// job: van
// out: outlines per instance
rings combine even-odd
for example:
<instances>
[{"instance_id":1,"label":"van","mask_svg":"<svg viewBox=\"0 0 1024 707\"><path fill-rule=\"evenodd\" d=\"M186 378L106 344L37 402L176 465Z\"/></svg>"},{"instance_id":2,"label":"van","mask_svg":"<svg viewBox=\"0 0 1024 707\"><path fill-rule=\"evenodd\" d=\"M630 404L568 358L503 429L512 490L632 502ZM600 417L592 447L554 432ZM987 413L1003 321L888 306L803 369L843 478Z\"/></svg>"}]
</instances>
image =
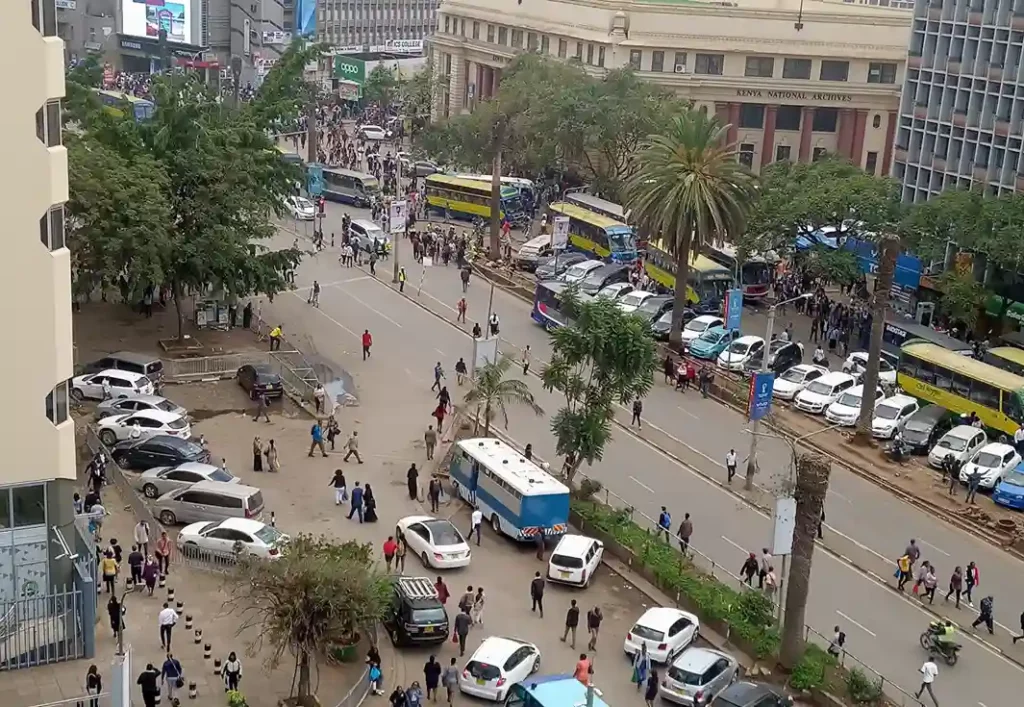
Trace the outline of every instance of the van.
<instances>
[{"instance_id":1,"label":"van","mask_svg":"<svg viewBox=\"0 0 1024 707\"><path fill-rule=\"evenodd\" d=\"M581 291L589 295L595 295L603 288L612 284L629 282L630 266L625 264L615 263L607 264L592 271L584 278L581 284Z\"/></svg>"},{"instance_id":2,"label":"van","mask_svg":"<svg viewBox=\"0 0 1024 707\"><path fill-rule=\"evenodd\" d=\"M350 242L354 249L370 252L373 247L375 239L378 243L388 244L389 240L388 237L380 227L372 221L363 219L358 219L352 221L349 227Z\"/></svg>"},{"instance_id":3,"label":"van","mask_svg":"<svg viewBox=\"0 0 1024 707\"><path fill-rule=\"evenodd\" d=\"M553 253L550 235L541 235L531 239L522 245L516 255L515 260L516 265L522 270L532 272L536 270L539 259Z\"/></svg>"},{"instance_id":4,"label":"van","mask_svg":"<svg viewBox=\"0 0 1024 707\"><path fill-rule=\"evenodd\" d=\"M372 174L343 169L323 169L323 179L322 196L333 201L349 203L362 208L368 208L380 192L380 183Z\"/></svg>"},{"instance_id":5,"label":"van","mask_svg":"<svg viewBox=\"0 0 1024 707\"><path fill-rule=\"evenodd\" d=\"M261 490L255 487L239 484L216 481L200 481L190 486L170 491L159 497L152 506L153 513L164 526L205 521L219 521L229 518L247 518L260 520L264 504Z\"/></svg>"},{"instance_id":6,"label":"van","mask_svg":"<svg viewBox=\"0 0 1024 707\"><path fill-rule=\"evenodd\" d=\"M800 410L814 414L820 414L840 397L842 393L856 385L856 380L851 374L840 372L830 372L807 385L795 398L795 407Z\"/></svg>"},{"instance_id":7,"label":"van","mask_svg":"<svg viewBox=\"0 0 1024 707\"><path fill-rule=\"evenodd\" d=\"M84 366L83 373L94 373L110 369L127 371L144 375L155 383L159 383L163 376L163 362L155 356L127 351L119 351L105 356Z\"/></svg>"}]
</instances>

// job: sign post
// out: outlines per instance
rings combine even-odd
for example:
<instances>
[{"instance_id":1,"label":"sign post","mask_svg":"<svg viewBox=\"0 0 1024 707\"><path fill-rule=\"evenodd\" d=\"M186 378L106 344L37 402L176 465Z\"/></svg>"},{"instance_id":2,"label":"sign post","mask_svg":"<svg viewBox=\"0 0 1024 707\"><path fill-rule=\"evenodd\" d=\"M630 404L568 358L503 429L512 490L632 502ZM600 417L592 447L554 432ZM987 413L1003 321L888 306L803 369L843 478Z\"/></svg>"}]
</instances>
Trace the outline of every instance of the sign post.
<instances>
[{"instance_id":1,"label":"sign post","mask_svg":"<svg viewBox=\"0 0 1024 707\"><path fill-rule=\"evenodd\" d=\"M555 269L557 274L559 254L568 247L569 229L569 218L565 216L558 216L553 219L553 227L551 244L555 254Z\"/></svg>"},{"instance_id":2,"label":"sign post","mask_svg":"<svg viewBox=\"0 0 1024 707\"><path fill-rule=\"evenodd\" d=\"M766 416L770 410L772 399L775 373L762 370L751 375L748 397L748 419L753 420L759 420Z\"/></svg>"},{"instance_id":3,"label":"sign post","mask_svg":"<svg viewBox=\"0 0 1024 707\"><path fill-rule=\"evenodd\" d=\"M736 288L727 290L724 311L727 330L740 330L743 304L743 298L742 289Z\"/></svg>"}]
</instances>

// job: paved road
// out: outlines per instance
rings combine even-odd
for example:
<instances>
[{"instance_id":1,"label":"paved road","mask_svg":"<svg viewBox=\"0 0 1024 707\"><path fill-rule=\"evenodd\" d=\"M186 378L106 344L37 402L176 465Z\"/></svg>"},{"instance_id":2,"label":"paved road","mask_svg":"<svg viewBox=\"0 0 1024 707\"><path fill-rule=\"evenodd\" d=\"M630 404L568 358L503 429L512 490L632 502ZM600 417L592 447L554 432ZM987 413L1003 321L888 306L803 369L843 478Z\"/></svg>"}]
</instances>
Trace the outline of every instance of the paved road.
<instances>
[{"instance_id":1,"label":"paved road","mask_svg":"<svg viewBox=\"0 0 1024 707\"><path fill-rule=\"evenodd\" d=\"M720 563L738 568L746 552L760 548L769 536L770 522L712 482L665 457L636 437L619 432L602 462L588 472L652 517L663 502L679 517L685 510L695 514L695 547ZM879 489L852 475L837 469L828 508L831 534L844 533L862 561L886 580L891 574L891 560L910 537L917 537L945 576L953 564L975 559L981 567L983 587L998 586L997 613L1004 617L1016 614L1011 598L1021 594L1011 590L1022 581L1019 565L994 549L900 504ZM824 634L836 623L843 625L850 637L849 649L903 687L915 689L922 655L915 641L929 617L923 610L831 555L819 553L806 620ZM347 329L354 349L356 332L368 327L374 332L376 350L401 351L400 363L393 369L429 387L431 367L439 359L449 368L459 356L469 357L470 341L380 283L364 279L349 281L351 271L341 271L332 254L323 254L301 266L300 285L316 278L327 285L320 299L323 324ZM715 472L729 445L744 447L743 423L735 413L693 395L683 398L659 386L646 401L646 414L653 423L691 442L695 464ZM968 642L958 673L970 672L974 680L940 680L940 696L961 704L1009 704L1011 684L1021 679L1020 668L975 642ZM502 321L502 335L519 347L529 342L537 357L545 357L549 349L546 335L528 319L526 304L497 290L493 301ZM461 293L454 269L432 268L426 275L422 298L438 309L452 306ZM555 457L547 420L516 411L509 432L522 443L532 441L540 456ZM762 446L762 469L784 468L788 461L788 446L770 442ZM470 320L484 320L488 292L479 281L470 288ZM528 381L546 411L558 410L560 399L543 391L534 377ZM419 268L407 265L411 288L419 281ZM329 207L327 232L340 210ZM286 298L300 303L303 296Z\"/></svg>"}]
</instances>

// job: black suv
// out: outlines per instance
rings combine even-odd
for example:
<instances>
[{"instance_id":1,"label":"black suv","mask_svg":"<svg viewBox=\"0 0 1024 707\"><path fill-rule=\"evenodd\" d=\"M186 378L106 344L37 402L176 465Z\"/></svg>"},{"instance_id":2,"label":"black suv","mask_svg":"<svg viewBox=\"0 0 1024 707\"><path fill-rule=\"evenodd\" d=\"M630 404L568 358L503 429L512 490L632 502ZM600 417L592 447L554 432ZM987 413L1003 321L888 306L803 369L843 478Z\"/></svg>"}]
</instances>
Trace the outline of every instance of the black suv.
<instances>
[{"instance_id":1,"label":"black suv","mask_svg":"<svg viewBox=\"0 0 1024 707\"><path fill-rule=\"evenodd\" d=\"M712 703L711 707L789 707L793 706L793 700L786 695L776 691L773 687L762 684L758 684L742 681L738 681L728 687L718 695Z\"/></svg>"},{"instance_id":2,"label":"black suv","mask_svg":"<svg viewBox=\"0 0 1024 707\"><path fill-rule=\"evenodd\" d=\"M449 624L447 612L438 597L436 589L430 579L423 577L408 577L400 576L392 580L393 594L383 624L394 646L409 645L442 644L449 636Z\"/></svg>"}]
</instances>

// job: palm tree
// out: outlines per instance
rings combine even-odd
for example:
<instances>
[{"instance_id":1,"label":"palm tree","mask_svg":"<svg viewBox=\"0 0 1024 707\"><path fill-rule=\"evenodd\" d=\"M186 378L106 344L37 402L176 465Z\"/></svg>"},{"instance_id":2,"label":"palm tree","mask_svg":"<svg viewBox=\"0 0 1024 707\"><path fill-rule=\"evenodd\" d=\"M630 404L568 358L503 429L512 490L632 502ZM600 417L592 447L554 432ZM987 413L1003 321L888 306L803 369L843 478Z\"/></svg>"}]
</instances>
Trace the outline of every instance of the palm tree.
<instances>
[{"instance_id":1,"label":"palm tree","mask_svg":"<svg viewBox=\"0 0 1024 707\"><path fill-rule=\"evenodd\" d=\"M641 147L638 172L625 184L626 201L637 225L655 237L659 234L665 249L674 256L676 265L674 314L670 334L670 345L677 350L681 344L682 314L687 305L687 283L690 260L704 247L741 234L750 208L756 196L756 179L738 160L735 145L727 142L728 126L698 110L690 110L674 117L664 133L650 136Z\"/></svg>"},{"instance_id":2,"label":"palm tree","mask_svg":"<svg viewBox=\"0 0 1024 707\"><path fill-rule=\"evenodd\" d=\"M484 410L485 425L484 432L485 437L489 435L491 421L496 413L500 413L507 429L508 421L507 404L517 404L527 406L538 416L545 412L535 401L534 396L525 381L514 378L505 378L514 362L510 356L502 356L492 363L488 363L477 369L473 387L465 394L464 402L470 405L476 405L478 412L481 405Z\"/></svg>"}]
</instances>

